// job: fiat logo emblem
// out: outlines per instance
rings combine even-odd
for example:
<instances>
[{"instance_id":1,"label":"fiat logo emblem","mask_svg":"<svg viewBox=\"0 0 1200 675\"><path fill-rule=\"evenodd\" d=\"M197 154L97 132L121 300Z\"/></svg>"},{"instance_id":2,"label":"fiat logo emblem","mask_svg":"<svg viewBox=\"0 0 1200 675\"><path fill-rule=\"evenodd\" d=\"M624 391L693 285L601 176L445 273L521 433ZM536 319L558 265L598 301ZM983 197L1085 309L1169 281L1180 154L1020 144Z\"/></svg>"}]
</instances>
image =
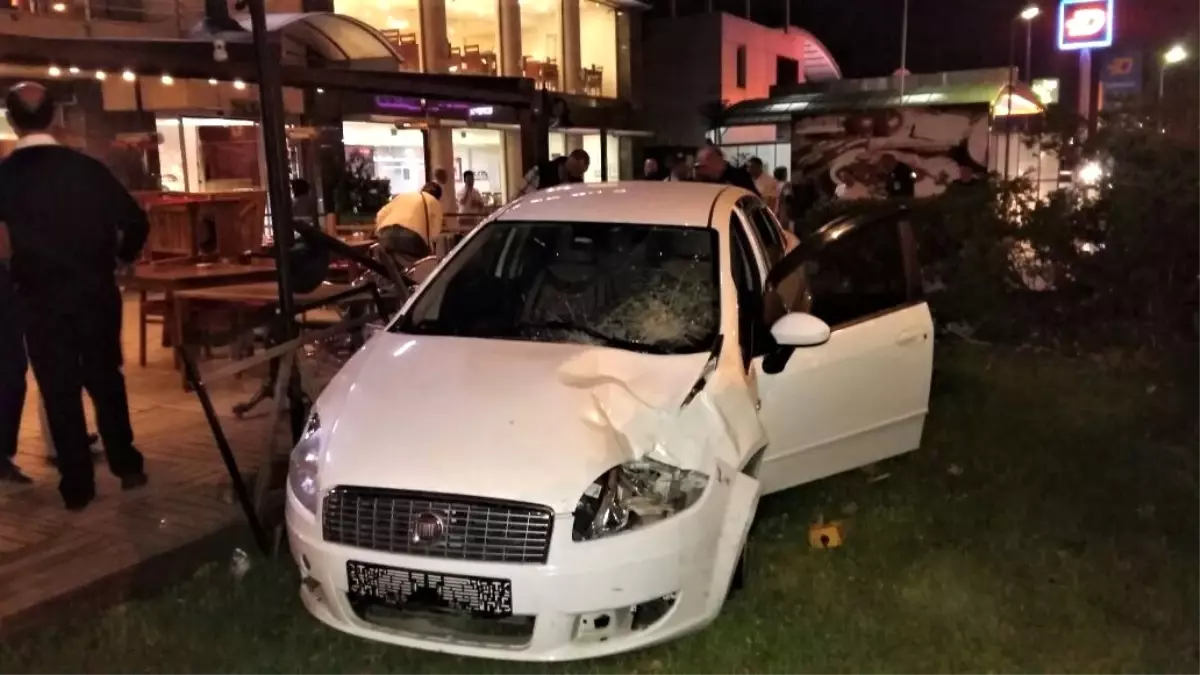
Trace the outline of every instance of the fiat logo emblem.
<instances>
[{"instance_id":1,"label":"fiat logo emblem","mask_svg":"<svg viewBox=\"0 0 1200 675\"><path fill-rule=\"evenodd\" d=\"M410 539L413 544L428 545L438 542L445 535L446 524L442 514L426 511L416 515L410 526Z\"/></svg>"}]
</instances>

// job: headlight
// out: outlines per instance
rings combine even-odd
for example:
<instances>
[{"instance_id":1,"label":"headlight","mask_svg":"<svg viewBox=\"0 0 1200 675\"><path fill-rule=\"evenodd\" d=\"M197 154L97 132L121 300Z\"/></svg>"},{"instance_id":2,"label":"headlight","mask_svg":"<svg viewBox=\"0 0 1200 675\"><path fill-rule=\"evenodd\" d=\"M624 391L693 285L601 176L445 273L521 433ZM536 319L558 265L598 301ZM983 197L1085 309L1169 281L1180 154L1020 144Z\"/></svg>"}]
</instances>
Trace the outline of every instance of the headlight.
<instances>
[{"instance_id":1,"label":"headlight","mask_svg":"<svg viewBox=\"0 0 1200 675\"><path fill-rule=\"evenodd\" d=\"M686 509L696 502L703 493L709 481L709 476L701 472L680 469L654 460L644 459L617 466L601 475L582 495L574 512L573 540L585 541L627 531L662 520Z\"/></svg>"},{"instance_id":2,"label":"headlight","mask_svg":"<svg viewBox=\"0 0 1200 675\"><path fill-rule=\"evenodd\" d=\"M292 491L303 506L310 512L316 514L319 488L318 481L318 472L321 448L319 432L321 427L320 416L314 410L309 417L299 441L291 453L288 476Z\"/></svg>"}]
</instances>

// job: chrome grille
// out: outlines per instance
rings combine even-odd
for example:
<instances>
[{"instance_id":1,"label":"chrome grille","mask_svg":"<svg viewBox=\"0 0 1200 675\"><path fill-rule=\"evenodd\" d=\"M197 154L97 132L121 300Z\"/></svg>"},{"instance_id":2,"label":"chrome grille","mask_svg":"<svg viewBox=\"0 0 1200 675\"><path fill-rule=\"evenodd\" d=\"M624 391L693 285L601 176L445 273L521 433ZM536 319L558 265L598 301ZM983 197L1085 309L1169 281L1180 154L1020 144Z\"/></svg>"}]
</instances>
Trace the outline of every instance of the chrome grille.
<instances>
[{"instance_id":1,"label":"chrome grille","mask_svg":"<svg viewBox=\"0 0 1200 675\"><path fill-rule=\"evenodd\" d=\"M326 541L360 548L404 554L477 561L523 563L544 563L547 559L554 512L548 507L524 503L451 495L349 486L338 486L324 497L322 512L323 537Z\"/></svg>"}]
</instances>

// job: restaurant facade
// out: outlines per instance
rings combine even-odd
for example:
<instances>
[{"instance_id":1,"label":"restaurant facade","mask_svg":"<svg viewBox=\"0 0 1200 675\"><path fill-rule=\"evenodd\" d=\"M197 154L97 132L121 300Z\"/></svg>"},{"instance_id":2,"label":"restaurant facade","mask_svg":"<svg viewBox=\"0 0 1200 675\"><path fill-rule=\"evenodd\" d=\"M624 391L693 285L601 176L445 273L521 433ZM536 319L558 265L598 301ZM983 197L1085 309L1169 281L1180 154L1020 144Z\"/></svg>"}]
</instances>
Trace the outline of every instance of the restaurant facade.
<instances>
[{"instance_id":1,"label":"restaurant facade","mask_svg":"<svg viewBox=\"0 0 1200 675\"><path fill-rule=\"evenodd\" d=\"M503 203L520 189L524 171L542 156L554 157L582 147L593 157L586 181L632 178L634 143L645 134L637 119L633 62L638 58L639 2L588 0L306 0L302 3L268 3L268 28L279 45L283 66L319 69L327 64L375 75L397 74L414 83L460 81L456 99L424 97L414 85L412 97L395 92L375 93L318 87L284 87L290 172L317 185L326 213L348 209L344 196L366 178L393 194L417 188L443 168L455 189L468 169L488 203ZM39 79L60 91L73 141L106 160L133 189L206 192L264 188L266 173L256 87L251 77L190 77L169 64L124 68L119 57L105 70L67 54L47 64L21 54L0 77ZM207 71L249 57L248 34L213 33L200 8L177 2L167 9L146 3L139 14L107 14L71 5L29 16L35 37L102 41L135 55L150 40L185 37L207 50ZM520 106L503 105L480 91L484 78L496 81L492 89L516 92L532 82L533 107L553 118L538 129L544 138L530 142ZM15 21L0 28L4 32L19 30ZM248 29L249 19L232 17Z\"/></svg>"}]
</instances>

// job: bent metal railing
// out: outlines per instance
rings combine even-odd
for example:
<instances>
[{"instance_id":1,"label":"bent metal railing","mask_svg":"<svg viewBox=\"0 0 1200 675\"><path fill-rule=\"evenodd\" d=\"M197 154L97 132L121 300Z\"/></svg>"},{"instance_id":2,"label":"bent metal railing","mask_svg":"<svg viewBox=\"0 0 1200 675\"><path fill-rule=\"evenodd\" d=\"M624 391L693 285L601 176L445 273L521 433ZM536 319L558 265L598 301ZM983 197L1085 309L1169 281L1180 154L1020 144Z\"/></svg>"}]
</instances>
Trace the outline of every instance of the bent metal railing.
<instances>
[{"instance_id":1,"label":"bent metal railing","mask_svg":"<svg viewBox=\"0 0 1200 675\"><path fill-rule=\"evenodd\" d=\"M176 346L183 365L186 384L197 396L231 482L232 490L241 507L256 543L264 553L271 553L275 540L269 538L261 516L268 505L267 497L274 480L278 424L285 408L290 411L292 443L296 441L308 411L297 407L303 399L296 359L297 351L305 346L362 330L369 322L388 319L388 311L379 288L373 283L364 283L313 302L297 302L292 317L277 313L265 324L293 321L299 316L318 308L334 306L344 302L369 300L375 311L344 319L323 329L302 331L297 337L269 347L258 354L202 374L191 346L184 343ZM236 377L265 363L272 363L274 393L264 453L255 478L254 495L250 493L209 392L210 384ZM321 231L298 223L295 228L306 241L317 246L323 246L398 284L405 280L395 278L384 265ZM261 324L245 329L240 336L250 336L265 325Z\"/></svg>"}]
</instances>

